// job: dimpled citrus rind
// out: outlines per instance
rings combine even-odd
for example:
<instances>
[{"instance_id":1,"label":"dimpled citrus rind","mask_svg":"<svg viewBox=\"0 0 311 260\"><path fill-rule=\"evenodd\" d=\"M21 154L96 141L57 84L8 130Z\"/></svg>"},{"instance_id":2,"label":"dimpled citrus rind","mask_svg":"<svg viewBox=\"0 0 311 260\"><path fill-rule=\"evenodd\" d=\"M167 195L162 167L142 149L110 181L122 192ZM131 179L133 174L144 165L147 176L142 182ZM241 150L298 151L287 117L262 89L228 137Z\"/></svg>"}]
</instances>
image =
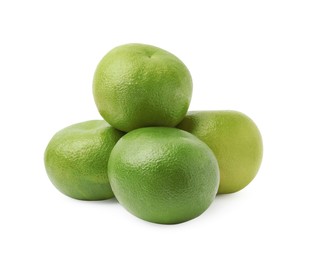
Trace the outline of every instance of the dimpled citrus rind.
<instances>
[{"instance_id":1,"label":"dimpled citrus rind","mask_svg":"<svg viewBox=\"0 0 311 260\"><path fill-rule=\"evenodd\" d=\"M112 189L118 201L131 213L140 218L154 223L173 224L184 222L194 218L203 213L210 205L214 199L218 189L219 181L219 171L217 161L209 147L193 135L179 129L162 127L150 127L135 130L122 137L114 148L111 154L108 165L108 174Z\"/></svg>"},{"instance_id":2,"label":"dimpled citrus rind","mask_svg":"<svg viewBox=\"0 0 311 260\"><path fill-rule=\"evenodd\" d=\"M254 122L249 117L242 113L235 111L224 111L190 111L181 123L177 127L193 134L206 143L213 151L218 161L220 172L220 183L218 193L223 194L236 192L247 186L255 177L260 167L263 154L263 147L262 138L259 130Z\"/></svg>"},{"instance_id":3,"label":"dimpled citrus rind","mask_svg":"<svg viewBox=\"0 0 311 260\"><path fill-rule=\"evenodd\" d=\"M115 129L103 120L93 120L72 125L63 129L54 135L50 141L45 151L44 160L47 173L51 181L58 190L70 197L82 200L101 200L108 199L114 196L109 183L107 172L107 165L111 150L119 139L124 133Z\"/></svg>"},{"instance_id":4,"label":"dimpled citrus rind","mask_svg":"<svg viewBox=\"0 0 311 260\"><path fill-rule=\"evenodd\" d=\"M99 63L94 74L93 85L93 94L95 102L99 112L106 121L116 128L127 132L137 128L149 126L175 126L184 118L190 104L192 93L192 79L189 71L182 61L172 54L162 49L150 45L140 44L125 44L117 47L108 52Z\"/></svg>"}]
</instances>

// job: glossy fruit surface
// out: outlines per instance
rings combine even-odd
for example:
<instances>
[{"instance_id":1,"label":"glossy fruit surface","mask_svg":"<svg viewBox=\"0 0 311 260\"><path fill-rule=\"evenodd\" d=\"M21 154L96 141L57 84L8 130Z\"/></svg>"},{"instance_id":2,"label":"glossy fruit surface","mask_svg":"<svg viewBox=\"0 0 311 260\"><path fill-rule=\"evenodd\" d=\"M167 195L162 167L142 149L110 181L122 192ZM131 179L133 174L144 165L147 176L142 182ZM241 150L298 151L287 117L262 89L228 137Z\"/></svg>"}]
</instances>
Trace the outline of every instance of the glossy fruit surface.
<instances>
[{"instance_id":1,"label":"glossy fruit surface","mask_svg":"<svg viewBox=\"0 0 311 260\"><path fill-rule=\"evenodd\" d=\"M93 120L72 125L56 133L50 141L45 151L44 160L47 173L51 181L59 191L73 198L84 200L102 200L114 197L108 180L107 167L109 157L112 149L119 139L124 133L115 129L103 120Z\"/></svg>"},{"instance_id":2,"label":"glossy fruit surface","mask_svg":"<svg viewBox=\"0 0 311 260\"><path fill-rule=\"evenodd\" d=\"M127 132L137 128L149 126L175 126L182 120L186 113L190 103L192 92L192 81L190 73L185 65L174 55L162 49L150 45L140 44L127 44L116 47L105 55L98 65L95 72L93 82L93 93L95 102L100 113L104 119L114 127Z\"/></svg>"},{"instance_id":3,"label":"glossy fruit surface","mask_svg":"<svg viewBox=\"0 0 311 260\"><path fill-rule=\"evenodd\" d=\"M193 134L206 143L213 151L218 161L220 172L220 183L218 193L230 193L238 191L242 189L250 183L254 178L259 170L263 154L263 147L261 135L255 123L248 116L236 111L196 111L188 113L184 119L177 127Z\"/></svg>"},{"instance_id":4,"label":"glossy fruit surface","mask_svg":"<svg viewBox=\"0 0 311 260\"><path fill-rule=\"evenodd\" d=\"M114 148L109 159L108 170L109 179L114 193L119 202L131 213L140 218L151 222L167 224L180 223L195 218L206 210L214 199L217 192L219 181L219 171L217 162L214 155L207 145L194 136L184 131L175 128L157 127L150 127L146 128L142 128L132 131L121 138Z\"/></svg>"}]
</instances>

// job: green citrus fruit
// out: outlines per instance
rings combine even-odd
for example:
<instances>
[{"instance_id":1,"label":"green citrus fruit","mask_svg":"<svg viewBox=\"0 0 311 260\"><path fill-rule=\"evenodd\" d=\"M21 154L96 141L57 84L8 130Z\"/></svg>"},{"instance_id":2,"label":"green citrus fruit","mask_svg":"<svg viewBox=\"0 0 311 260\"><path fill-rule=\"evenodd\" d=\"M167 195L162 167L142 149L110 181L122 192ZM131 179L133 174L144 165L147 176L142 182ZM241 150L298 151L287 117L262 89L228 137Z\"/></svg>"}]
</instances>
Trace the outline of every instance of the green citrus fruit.
<instances>
[{"instance_id":1,"label":"green citrus fruit","mask_svg":"<svg viewBox=\"0 0 311 260\"><path fill-rule=\"evenodd\" d=\"M138 44L127 44L115 48L105 55L98 65L95 72L93 83L93 93L96 105L100 113L107 122L116 128L127 132L137 128L149 126L176 126L184 117L188 109L190 103L192 92L192 81L191 76L186 66L174 55L162 49L150 45Z\"/></svg>"},{"instance_id":2,"label":"green citrus fruit","mask_svg":"<svg viewBox=\"0 0 311 260\"><path fill-rule=\"evenodd\" d=\"M118 201L130 212L140 218L152 222L166 224L171 224L183 222L196 217L205 211L213 201L217 192L219 181L219 171L217 161L213 153L206 144L194 136L184 131L175 128L159 127L148 127L134 130L122 137L113 149L108 164L108 174L112 189Z\"/></svg>"},{"instance_id":3,"label":"green citrus fruit","mask_svg":"<svg viewBox=\"0 0 311 260\"><path fill-rule=\"evenodd\" d=\"M261 135L254 122L248 117L240 112L232 111L199 111L197 112L189 112L181 123L177 127L193 134L206 143L213 151L218 161L220 172L220 183L218 193L232 193L241 190L253 180L259 169L262 159L263 151L263 147Z\"/></svg>"},{"instance_id":4,"label":"green citrus fruit","mask_svg":"<svg viewBox=\"0 0 311 260\"><path fill-rule=\"evenodd\" d=\"M112 149L116 143L123 134L121 131L115 129L103 120L94 120L72 125L56 133L50 141L45 151L44 161L47 173L51 181L59 191L73 198L84 200L101 200L113 197L113 193L109 183L107 169L108 160Z\"/></svg>"}]
</instances>

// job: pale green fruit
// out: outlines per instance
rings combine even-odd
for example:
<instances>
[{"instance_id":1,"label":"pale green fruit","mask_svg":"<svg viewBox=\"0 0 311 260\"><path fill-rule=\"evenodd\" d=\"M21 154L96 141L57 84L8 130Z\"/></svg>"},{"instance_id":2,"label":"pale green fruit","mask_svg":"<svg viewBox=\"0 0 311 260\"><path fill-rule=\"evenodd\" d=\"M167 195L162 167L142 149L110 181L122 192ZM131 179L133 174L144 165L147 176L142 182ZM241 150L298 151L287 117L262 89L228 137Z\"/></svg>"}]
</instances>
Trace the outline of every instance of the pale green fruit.
<instances>
[{"instance_id":1,"label":"pale green fruit","mask_svg":"<svg viewBox=\"0 0 311 260\"><path fill-rule=\"evenodd\" d=\"M232 193L240 190L247 186L255 177L259 169L262 159L263 151L263 147L261 135L255 123L248 117L240 112L232 111L198 111L194 112L189 112L181 123L177 127L193 134L206 143L212 150L217 158L220 170L220 184L218 193Z\"/></svg>"}]
</instances>

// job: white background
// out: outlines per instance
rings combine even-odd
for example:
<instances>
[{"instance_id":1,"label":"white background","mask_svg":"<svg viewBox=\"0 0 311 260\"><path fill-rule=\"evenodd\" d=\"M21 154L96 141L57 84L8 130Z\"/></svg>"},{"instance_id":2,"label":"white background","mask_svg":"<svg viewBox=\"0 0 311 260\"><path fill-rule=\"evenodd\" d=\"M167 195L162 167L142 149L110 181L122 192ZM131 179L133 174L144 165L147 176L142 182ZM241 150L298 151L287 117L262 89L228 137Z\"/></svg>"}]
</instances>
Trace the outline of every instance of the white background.
<instances>
[{"instance_id":1,"label":"white background","mask_svg":"<svg viewBox=\"0 0 311 260\"><path fill-rule=\"evenodd\" d=\"M310 206L311 192L310 146L311 126L310 122L311 50L311 1L262 0L258 1L133 1L0 1L0 109L1 115L0 156L0 219L0 259L228 259L310 259L311 221ZM138 219L127 212L114 200L98 202L86 202L70 199L58 192L49 181L44 169L43 158L44 149L55 132L71 124L92 119L100 119L92 98L92 78L96 65L105 53L115 46L131 42L148 43L165 49L177 55L188 67L193 77L194 89L190 110L232 109L242 111L255 121L262 133L265 148L262 166L255 180L245 189L235 194L217 197L214 203L203 215L189 222L172 226L152 224Z\"/></svg>"}]
</instances>

